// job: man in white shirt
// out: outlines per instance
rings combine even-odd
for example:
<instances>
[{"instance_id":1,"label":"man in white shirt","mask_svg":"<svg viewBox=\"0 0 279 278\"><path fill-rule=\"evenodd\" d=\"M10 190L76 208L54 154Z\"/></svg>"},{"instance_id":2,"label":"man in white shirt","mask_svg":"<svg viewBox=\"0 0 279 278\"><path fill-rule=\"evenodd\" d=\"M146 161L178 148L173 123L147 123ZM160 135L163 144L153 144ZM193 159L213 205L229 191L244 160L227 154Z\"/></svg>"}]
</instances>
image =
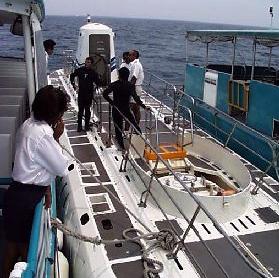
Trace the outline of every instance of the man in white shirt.
<instances>
[{"instance_id":1,"label":"man in white shirt","mask_svg":"<svg viewBox=\"0 0 279 278\"><path fill-rule=\"evenodd\" d=\"M129 53L129 58L131 65L129 80L131 83L135 85L135 89L138 96L140 97L142 93L142 85L144 78L144 73L142 65L139 60L139 52L136 50L131 50ZM132 100L131 101L131 109L133 112L137 123L139 126L141 116L140 111L140 106Z\"/></svg>"},{"instance_id":2,"label":"man in white shirt","mask_svg":"<svg viewBox=\"0 0 279 278\"><path fill-rule=\"evenodd\" d=\"M48 72L48 65L49 55L50 57L53 53L55 45L56 47L56 43L55 41L51 39L48 39L43 42L43 43L45 51L46 62L47 70L47 74Z\"/></svg>"},{"instance_id":3,"label":"man in white shirt","mask_svg":"<svg viewBox=\"0 0 279 278\"><path fill-rule=\"evenodd\" d=\"M130 72L131 68L131 65L129 57L129 52L123 52L122 58L122 62L119 68L126 67Z\"/></svg>"},{"instance_id":4,"label":"man in white shirt","mask_svg":"<svg viewBox=\"0 0 279 278\"><path fill-rule=\"evenodd\" d=\"M23 261L27 261L27 254L31 231L34 211L37 204L45 195L45 207L49 209L51 202L50 183L54 180L56 176L63 176L67 175L69 167L69 161L67 157L63 155L62 150L58 143L59 138L62 134L64 130L64 125L62 117L67 108L69 98L64 92L49 85L38 91L32 105L32 116L23 123L18 132L17 136L16 149L13 172L12 174L13 180L5 196L3 212L6 242L4 265L3 273L7 278L19 256Z\"/></svg>"}]
</instances>

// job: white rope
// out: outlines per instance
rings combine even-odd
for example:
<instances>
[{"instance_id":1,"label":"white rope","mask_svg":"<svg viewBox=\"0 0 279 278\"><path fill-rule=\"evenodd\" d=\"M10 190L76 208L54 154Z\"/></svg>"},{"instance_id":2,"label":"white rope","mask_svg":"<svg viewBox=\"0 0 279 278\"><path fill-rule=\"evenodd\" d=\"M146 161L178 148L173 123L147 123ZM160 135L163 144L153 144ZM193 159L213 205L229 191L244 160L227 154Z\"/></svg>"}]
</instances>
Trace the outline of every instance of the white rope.
<instances>
[{"instance_id":1,"label":"white rope","mask_svg":"<svg viewBox=\"0 0 279 278\"><path fill-rule=\"evenodd\" d=\"M178 240L173 231L167 229L156 232L144 234L142 231L133 228L124 230L123 235L124 239L104 240L98 237L93 237L85 236L74 231L69 228L56 219L51 218L51 225L59 230L63 232L64 235L70 236L82 241L91 243L95 245L99 245L104 244L104 245L111 244L123 243L128 242L133 242L141 246L143 254L142 256L144 267L144 278L152 278L163 271L164 267L162 262L149 258L148 256L152 250L159 247L164 250L171 252L175 248L178 243ZM149 241L154 240L155 242L148 249L140 240L147 240ZM130 232L135 232L140 235L134 237L128 236L128 233L132 233Z\"/></svg>"}]
</instances>

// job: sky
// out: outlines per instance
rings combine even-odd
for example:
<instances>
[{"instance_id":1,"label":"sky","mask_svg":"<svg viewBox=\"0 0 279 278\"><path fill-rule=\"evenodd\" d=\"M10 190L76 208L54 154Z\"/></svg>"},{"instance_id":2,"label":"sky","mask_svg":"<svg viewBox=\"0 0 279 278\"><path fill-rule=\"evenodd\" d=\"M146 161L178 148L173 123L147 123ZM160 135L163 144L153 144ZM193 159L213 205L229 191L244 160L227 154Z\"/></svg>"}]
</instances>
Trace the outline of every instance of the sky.
<instances>
[{"instance_id":1,"label":"sky","mask_svg":"<svg viewBox=\"0 0 279 278\"><path fill-rule=\"evenodd\" d=\"M269 7L273 6L274 15L273 20L273 27L279 27L279 0L188 0L140 0L136 1L132 0L55 0L45 0L46 10L46 15L83 15L90 14L92 17L97 16L145 18L177 20L193 21L219 23L259 26L270 26L271 22Z\"/></svg>"}]
</instances>

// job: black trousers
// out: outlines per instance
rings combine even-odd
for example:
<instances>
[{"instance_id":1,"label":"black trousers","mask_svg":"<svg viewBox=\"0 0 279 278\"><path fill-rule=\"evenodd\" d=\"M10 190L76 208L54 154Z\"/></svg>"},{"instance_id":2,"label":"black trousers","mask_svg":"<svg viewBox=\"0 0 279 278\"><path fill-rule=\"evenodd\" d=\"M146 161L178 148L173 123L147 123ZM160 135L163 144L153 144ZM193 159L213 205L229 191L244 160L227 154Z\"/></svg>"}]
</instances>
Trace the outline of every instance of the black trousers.
<instances>
[{"instance_id":1,"label":"black trousers","mask_svg":"<svg viewBox=\"0 0 279 278\"><path fill-rule=\"evenodd\" d=\"M11 241L17 242L28 243L30 239L31 232L33 219L35 208L45 194L47 187L29 184L24 184L19 182L13 181L9 188L5 194L4 199L3 215L4 225L4 230L6 238Z\"/></svg>"},{"instance_id":2,"label":"black trousers","mask_svg":"<svg viewBox=\"0 0 279 278\"><path fill-rule=\"evenodd\" d=\"M88 128L89 126L90 119L91 117L91 113L90 109L92 104L92 99L83 99L79 98L78 101L78 128L82 128L82 119L85 111L85 128Z\"/></svg>"},{"instance_id":3,"label":"black trousers","mask_svg":"<svg viewBox=\"0 0 279 278\"><path fill-rule=\"evenodd\" d=\"M112 110L112 115L115 128L115 133L117 142L122 149L124 149L123 134L122 136L123 128L123 121L124 119L122 115L114 108ZM141 130L139 126L136 122L134 117L130 110L123 110L125 111L121 111L126 118L134 125L136 129L135 131L141 133Z\"/></svg>"}]
</instances>

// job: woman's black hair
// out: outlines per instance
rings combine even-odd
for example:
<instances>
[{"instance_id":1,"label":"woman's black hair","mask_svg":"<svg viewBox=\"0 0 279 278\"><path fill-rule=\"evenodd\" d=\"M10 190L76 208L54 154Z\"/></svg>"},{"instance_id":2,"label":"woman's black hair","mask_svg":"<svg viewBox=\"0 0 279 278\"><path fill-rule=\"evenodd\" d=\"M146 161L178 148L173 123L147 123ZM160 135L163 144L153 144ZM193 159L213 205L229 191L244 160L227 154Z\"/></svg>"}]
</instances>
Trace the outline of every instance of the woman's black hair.
<instances>
[{"instance_id":1,"label":"woman's black hair","mask_svg":"<svg viewBox=\"0 0 279 278\"><path fill-rule=\"evenodd\" d=\"M61 90L57 88L55 88L51 85L47 85L39 90L36 95L32 105L32 109L33 113L35 119L39 121L45 121L50 124L58 118L62 116L65 111L67 111L69 100L69 96Z\"/></svg>"}]
</instances>

